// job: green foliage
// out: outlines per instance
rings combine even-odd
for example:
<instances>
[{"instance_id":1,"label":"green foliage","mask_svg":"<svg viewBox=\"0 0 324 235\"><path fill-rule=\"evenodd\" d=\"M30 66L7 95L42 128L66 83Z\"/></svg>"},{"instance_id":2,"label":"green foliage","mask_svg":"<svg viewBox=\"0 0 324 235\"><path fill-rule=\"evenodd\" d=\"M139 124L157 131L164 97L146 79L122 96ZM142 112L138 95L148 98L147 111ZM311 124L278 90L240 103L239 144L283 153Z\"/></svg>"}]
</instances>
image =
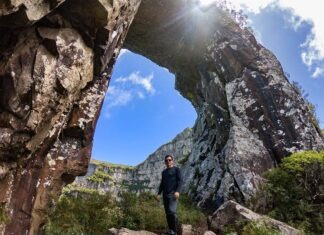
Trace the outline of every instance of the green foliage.
<instances>
[{"instance_id":1,"label":"green foliage","mask_svg":"<svg viewBox=\"0 0 324 235\"><path fill-rule=\"evenodd\" d=\"M307 106L311 116L310 116L312 124L313 124L318 131L320 133L321 133L320 124L319 126L320 121L316 113L316 106L309 101L308 98L309 94L304 90L298 82L293 81L292 84L292 85L299 94L303 97L305 102Z\"/></svg>"},{"instance_id":2,"label":"green foliage","mask_svg":"<svg viewBox=\"0 0 324 235\"><path fill-rule=\"evenodd\" d=\"M161 231L165 228L166 222L163 208L161 204L157 202L153 195L146 193L141 193L138 197L133 193L126 192L121 195L121 199L118 205L122 212L123 216L121 219L119 226L122 227L126 227L130 229L139 230Z\"/></svg>"},{"instance_id":3,"label":"green foliage","mask_svg":"<svg viewBox=\"0 0 324 235\"><path fill-rule=\"evenodd\" d=\"M267 181L263 186L258 194L254 203L263 200L266 207L263 212L267 212L269 216L287 223L304 231L308 234L324 234L324 229L323 225L324 217L323 211L324 191L324 151L319 152L311 151L306 151L293 154L289 157L285 158L279 168L268 171L265 176Z\"/></svg>"},{"instance_id":4,"label":"green foliage","mask_svg":"<svg viewBox=\"0 0 324 235\"><path fill-rule=\"evenodd\" d=\"M108 168L114 168L128 170L132 170L135 168L132 166L125 165L119 164L115 164L101 161L93 159L92 161L91 159L91 163L92 163L98 166L98 167L105 168L103 167Z\"/></svg>"},{"instance_id":5,"label":"green foliage","mask_svg":"<svg viewBox=\"0 0 324 235\"><path fill-rule=\"evenodd\" d=\"M9 219L5 210L5 206L4 204L0 204L0 224L2 223L6 223L10 220Z\"/></svg>"},{"instance_id":6,"label":"green foliage","mask_svg":"<svg viewBox=\"0 0 324 235\"><path fill-rule=\"evenodd\" d=\"M150 188L146 185L150 182L148 180L144 180L135 182L129 182L125 180L124 180L121 185L123 187L127 189L127 191L133 192L137 193L135 192L140 192L146 190L144 189L148 189Z\"/></svg>"},{"instance_id":7,"label":"green foliage","mask_svg":"<svg viewBox=\"0 0 324 235\"><path fill-rule=\"evenodd\" d=\"M260 220L258 221L254 221L250 222L244 226L242 231L242 235L281 235L282 233L278 230L274 228L268 223L266 221Z\"/></svg>"},{"instance_id":8,"label":"green foliage","mask_svg":"<svg viewBox=\"0 0 324 235\"><path fill-rule=\"evenodd\" d=\"M157 201L154 195L147 193L143 193L138 196L136 194L127 192L121 194L118 201L114 200L109 194L102 195L96 192L82 193L74 194L73 190L68 193L63 194L55 206L50 209L47 222L43 229L45 233L50 235L63 234L91 234L96 235L105 234L109 228L116 227L116 228L125 227L135 230L147 230L157 232L165 230L166 226L166 222L164 210L162 203ZM178 213L181 223L189 223L195 226L200 224L207 219L200 211L193 206L188 197L182 195L178 209Z\"/></svg>"},{"instance_id":9,"label":"green foliage","mask_svg":"<svg viewBox=\"0 0 324 235\"><path fill-rule=\"evenodd\" d=\"M77 194L90 194L97 193L97 190L93 189L86 188L77 186L73 184L73 183L68 185L63 188L63 193L68 194L74 193Z\"/></svg>"},{"instance_id":10,"label":"green foliage","mask_svg":"<svg viewBox=\"0 0 324 235\"><path fill-rule=\"evenodd\" d=\"M49 210L47 223L44 227L44 232L49 235L70 234L104 234L108 228L112 227L118 219L118 212L115 208L112 198L109 194L102 195L96 192L95 193L85 194L78 194L77 196L70 194L63 194L59 199L56 205Z\"/></svg>"},{"instance_id":11,"label":"green foliage","mask_svg":"<svg viewBox=\"0 0 324 235\"><path fill-rule=\"evenodd\" d=\"M178 161L179 164L182 165L184 164L188 161L190 154L189 152L188 154L184 155L183 158Z\"/></svg>"},{"instance_id":12,"label":"green foliage","mask_svg":"<svg viewBox=\"0 0 324 235\"><path fill-rule=\"evenodd\" d=\"M88 180L99 183L102 183L109 179L110 180L112 180L112 178L109 174L102 172L104 171L96 170L91 176L87 177Z\"/></svg>"},{"instance_id":13,"label":"green foliage","mask_svg":"<svg viewBox=\"0 0 324 235\"><path fill-rule=\"evenodd\" d=\"M200 210L195 206L190 198L186 195L182 195L180 196L179 201L177 213L179 220L182 224L190 224L194 226L198 226L203 224L206 223L206 215L203 214L201 210Z\"/></svg>"},{"instance_id":14,"label":"green foliage","mask_svg":"<svg viewBox=\"0 0 324 235\"><path fill-rule=\"evenodd\" d=\"M224 234L227 235L239 235L237 234L244 235L281 235L282 233L278 230L272 227L270 223L265 220L261 219L261 220L252 221L246 222L248 221L238 221L234 224L229 225L225 226L224 230Z\"/></svg>"}]
</instances>

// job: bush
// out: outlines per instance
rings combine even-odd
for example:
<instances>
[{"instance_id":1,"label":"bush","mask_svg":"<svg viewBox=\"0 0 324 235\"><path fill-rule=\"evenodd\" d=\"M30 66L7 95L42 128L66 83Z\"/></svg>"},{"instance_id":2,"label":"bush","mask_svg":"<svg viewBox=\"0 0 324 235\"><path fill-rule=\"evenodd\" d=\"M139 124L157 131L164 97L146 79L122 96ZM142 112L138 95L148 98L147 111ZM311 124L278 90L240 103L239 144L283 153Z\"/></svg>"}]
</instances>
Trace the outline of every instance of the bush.
<instances>
[{"instance_id":1,"label":"bush","mask_svg":"<svg viewBox=\"0 0 324 235\"><path fill-rule=\"evenodd\" d=\"M126 192L122 194L120 198L121 199L118 205L121 209L123 213L123 217L120 224L119 223L119 227L126 227L130 229L137 230L148 230L157 232L165 229L166 221L163 206L157 202L153 195L146 193L141 193L138 197L133 193Z\"/></svg>"},{"instance_id":2,"label":"bush","mask_svg":"<svg viewBox=\"0 0 324 235\"><path fill-rule=\"evenodd\" d=\"M143 193L138 196L134 193L126 192L122 193L116 202L109 194L102 195L97 192L81 190L76 193L66 191L60 198L55 206L50 209L47 222L43 230L47 234L55 235L58 234L92 234L94 235L105 234L109 228L115 227L117 228L124 227L135 230L147 230L155 232L159 232L164 231L167 225L163 205L155 200L155 196L148 193ZM181 196L178 211L179 220L183 223L189 223L194 226L206 221L206 217L197 209L196 209L187 196Z\"/></svg>"},{"instance_id":3,"label":"bush","mask_svg":"<svg viewBox=\"0 0 324 235\"><path fill-rule=\"evenodd\" d=\"M207 220L207 216L202 213L202 211L195 206L192 201L188 196L184 194L180 196L179 201L177 213L179 220L182 224L190 224L194 226L192 227L198 227L201 225L205 225L205 224Z\"/></svg>"},{"instance_id":4,"label":"bush","mask_svg":"<svg viewBox=\"0 0 324 235\"><path fill-rule=\"evenodd\" d=\"M118 224L120 214L118 209L114 204L110 194L101 195L96 192L95 193L83 194L78 193L76 196L71 194L63 194L59 199L55 207L51 208L49 211L47 222L43 229L46 234L56 235L63 234L105 234L108 228L113 227L117 222Z\"/></svg>"},{"instance_id":5,"label":"bush","mask_svg":"<svg viewBox=\"0 0 324 235\"><path fill-rule=\"evenodd\" d=\"M275 229L265 221L253 221L244 226L242 231L242 235L278 235L282 234L280 231Z\"/></svg>"},{"instance_id":6,"label":"bush","mask_svg":"<svg viewBox=\"0 0 324 235\"><path fill-rule=\"evenodd\" d=\"M267 181L262 187L256 198L254 201L254 205L261 200L264 200L265 207L262 212L266 212L270 216L274 218L285 222L310 234L324 234L324 229L323 225L324 217L323 211L324 193L324 151L319 152L311 151L306 151L293 154L289 157L285 158L279 167L271 170L265 174ZM260 208L257 208L260 213Z\"/></svg>"}]
</instances>

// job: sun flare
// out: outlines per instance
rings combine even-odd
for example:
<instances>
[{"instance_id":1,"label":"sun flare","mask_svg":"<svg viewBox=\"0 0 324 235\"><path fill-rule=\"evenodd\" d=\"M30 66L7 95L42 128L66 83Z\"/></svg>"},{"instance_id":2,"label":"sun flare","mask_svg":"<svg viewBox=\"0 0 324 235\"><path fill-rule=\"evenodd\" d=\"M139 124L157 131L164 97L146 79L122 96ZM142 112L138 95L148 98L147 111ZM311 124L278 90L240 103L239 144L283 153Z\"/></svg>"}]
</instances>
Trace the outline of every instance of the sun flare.
<instances>
[{"instance_id":1,"label":"sun flare","mask_svg":"<svg viewBox=\"0 0 324 235\"><path fill-rule=\"evenodd\" d=\"M218 0L199 0L200 5L205 6L207 6L217 1Z\"/></svg>"}]
</instances>

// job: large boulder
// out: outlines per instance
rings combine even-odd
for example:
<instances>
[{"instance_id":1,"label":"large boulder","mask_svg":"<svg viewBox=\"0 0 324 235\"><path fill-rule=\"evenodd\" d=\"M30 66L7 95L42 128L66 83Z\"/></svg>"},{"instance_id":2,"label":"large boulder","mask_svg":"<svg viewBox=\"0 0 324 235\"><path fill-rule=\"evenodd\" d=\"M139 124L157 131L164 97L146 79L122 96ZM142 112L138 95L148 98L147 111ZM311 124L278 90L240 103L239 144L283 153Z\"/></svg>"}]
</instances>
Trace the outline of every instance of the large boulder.
<instances>
[{"instance_id":1,"label":"large boulder","mask_svg":"<svg viewBox=\"0 0 324 235\"><path fill-rule=\"evenodd\" d=\"M208 219L209 229L220 235L224 234L226 227L231 226L240 231L245 224L252 221L256 222L258 221L262 221L270 225L274 228L278 230L284 235L298 235L302 233L300 231L282 222L256 213L245 207L233 201L227 201L211 215Z\"/></svg>"}]
</instances>

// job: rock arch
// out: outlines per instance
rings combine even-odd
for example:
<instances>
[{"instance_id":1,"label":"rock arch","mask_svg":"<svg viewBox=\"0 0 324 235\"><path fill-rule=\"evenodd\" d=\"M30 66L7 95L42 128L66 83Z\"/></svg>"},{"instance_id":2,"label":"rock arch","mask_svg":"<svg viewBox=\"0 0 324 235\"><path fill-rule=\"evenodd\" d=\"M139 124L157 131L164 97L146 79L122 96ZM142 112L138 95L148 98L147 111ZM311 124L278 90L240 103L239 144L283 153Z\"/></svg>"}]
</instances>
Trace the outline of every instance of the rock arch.
<instances>
[{"instance_id":1,"label":"rock arch","mask_svg":"<svg viewBox=\"0 0 324 235\"><path fill-rule=\"evenodd\" d=\"M37 234L47 207L60 191L61 187L86 171L91 152L93 133L115 60L122 46L140 53L176 74L176 89L193 104L198 114L194 130L194 146L185 175L195 184L185 186L201 205L216 204L231 197L241 201L253 193L263 171L275 165L290 152L302 149L323 149L323 137L313 124L308 108L298 93L286 78L279 63L273 54L256 42L252 34L242 29L218 8L200 10L193 4L197 1L185 0L94 0L8 1L0 4L0 100L0 201L12 219L9 223L0 225L0 234Z\"/></svg>"}]
</instances>

